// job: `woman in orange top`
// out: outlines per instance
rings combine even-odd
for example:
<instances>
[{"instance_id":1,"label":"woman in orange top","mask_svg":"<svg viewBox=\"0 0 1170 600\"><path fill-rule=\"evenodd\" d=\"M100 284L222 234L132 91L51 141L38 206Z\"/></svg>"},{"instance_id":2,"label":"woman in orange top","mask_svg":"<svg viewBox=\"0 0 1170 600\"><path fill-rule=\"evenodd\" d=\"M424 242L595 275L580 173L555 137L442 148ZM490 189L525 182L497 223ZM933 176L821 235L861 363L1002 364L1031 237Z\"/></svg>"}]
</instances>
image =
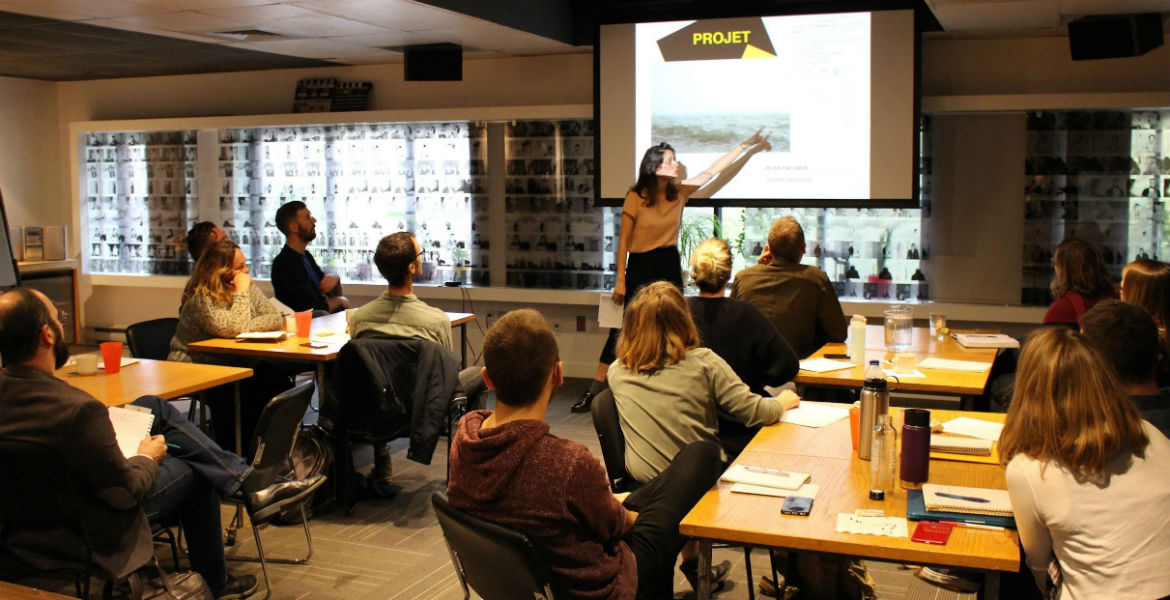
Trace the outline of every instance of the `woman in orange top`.
<instances>
[{"instance_id":1,"label":"woman in orange top","mask_svg":"<svg viewBox=\"0 0 1170 600\"><path fill-rule=\"evenodd\" d=\"M654 281L666 280L682 288L680 256L676 246L683 210L690 196L743 155L770 149L767 139L761 135L762 128L700 173L676 183L680 171L674 149L664 142L650 148L645 152L639 168L637 181L629 190L624 200L616 262L616 281L613 293L613 302L622 304L643 286ZM570 408L574 412L586 412L590 410L592 398L606 387L605 380L609 365L614 359L618 330L612 329L601 355L596 375L588 391Z\"/></svg>"}]
</instances>

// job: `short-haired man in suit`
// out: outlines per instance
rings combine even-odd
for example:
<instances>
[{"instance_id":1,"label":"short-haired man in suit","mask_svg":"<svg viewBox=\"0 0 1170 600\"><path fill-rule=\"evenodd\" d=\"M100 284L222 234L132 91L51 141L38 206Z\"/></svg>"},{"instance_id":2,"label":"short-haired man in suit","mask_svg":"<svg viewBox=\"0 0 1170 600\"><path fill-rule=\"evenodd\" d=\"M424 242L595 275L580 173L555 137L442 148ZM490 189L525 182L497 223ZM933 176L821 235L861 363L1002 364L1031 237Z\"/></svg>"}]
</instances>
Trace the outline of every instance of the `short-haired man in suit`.
<instances>
[{"instance_id":1,"label":"short-haired man in suit","mask_svg":"<svg viewBox=\"0 0 1170 600\"><path fill-rule=\"evenodd\" d=\"M787 216L777 219L769 229L768 241L756 265L736 273L730 296L750 302L766 315L802 359L809 356L827 342L845 342L848 325L835 291L826 274L815 266L800 264L805 251L804 231L796 219Z\"/></svg>"},{"instance_id":2,"label":"short-haired man in suit","mask_svg":"<svg viewBox=\"0 0 1170 600\"><path fill-rule=\"evenodd\" d=\"M683 551L683 571L693 583L697 578L697 548L682 551L687 540L678 531L679 522L716 480L720 471L719 445L706 440L685 445L664 472L631 494L612 495L603 465L583 445L551 435L543 419L555 388L564 382L555 337L542 316L531 308L508 312L491 327L484 338L484 378L496 393L495 409L471 412L462 419L451 449L448 494L452 506L527 535L544 554L555 583L571 596L603 599L665 598L673 597L673 568L678 554Z\"/></svg>"},{"instance_id":3,"label":"short-haired man in suit","mask_svg":"<svg viewBox=\"0 0 1170 600\"><path fill-rule=\"evenodd\" d=\"M180 514L193 570L202 575L218 599L246 598L257 590L257 580L251 575L229 576L226 566L220 519L220 501L242 491L256 514L268 514L314 490L323 480L321 476L259 489L258 478L242 458L220 448L167 402L156 396L143 396L132 404L149 409L155 417L150 434L139 443L136 455L126 458L119 449L105 404L53 375L55 370L66 364L69 354L56 306L38 291L21 288L0 295L0 350L5 366L0 376L0 437L37 443L57 449L70 471L93 495L85 500L95 517L87 523L94 534L95 560L110 572L124 573L144 563L154 552L146 516ZM76 533L63 526L50 532L38 532L38 537L48 536L22 555L32 562L54 560L43 554L48 547L75 559L82 546ZM18 546L17 532L6 532L10 548Z\"/></svg>"},{"instance_id":4,"label":"short-haired man in suit","mask_svg":"<svg viewBox=\"0 0 1170 600\"><path fill-rule=\"evenodd\" d=\"M271 280L275 298L296 311L314 310L322 314L332 313L349 307L348 299L341 295L340 277L336 274L323 272L307 249L307 245L316 238L315 224L316 220L302 201L291 201L283 205L277 210L275 218L277 227L286 237L286 244L272 262Z\"/></svg>"}]
</instances>

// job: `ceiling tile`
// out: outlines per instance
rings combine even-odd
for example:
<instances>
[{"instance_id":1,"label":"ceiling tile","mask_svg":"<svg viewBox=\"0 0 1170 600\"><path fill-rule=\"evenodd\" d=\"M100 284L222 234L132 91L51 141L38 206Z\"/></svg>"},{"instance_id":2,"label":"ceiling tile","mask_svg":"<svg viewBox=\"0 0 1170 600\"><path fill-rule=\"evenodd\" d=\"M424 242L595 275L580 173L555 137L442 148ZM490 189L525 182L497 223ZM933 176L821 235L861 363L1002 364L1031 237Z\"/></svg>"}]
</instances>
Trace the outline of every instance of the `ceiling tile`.
<instances>
[{"instance_id":1,"label":"ceiling tile","mask_svg":"<svg viewBox=\"0 0 1170 600\"><path fill-rule=\"evenodd\" d=\"M132 0L0 0L0 10L45 17L73 21L100 18L105 18L167 12L167 8L149 7Z\"/></svg>"},{"instance_id":2,"label":"ceiling tile","mask_svg":"<svg viewBox=\"0 0 1170 600\"><path fill-rule=\"evenodd\" d=\"M380 52L385 52L388 58L393 58L394 53L323 39L291 39L267 41L224 44L229 47L309 58L327 59L332 58L342 58L350 56L366 56L375 55Z\"/></svg>"},{"instance_id":3,"label":"ceiling tile","mask_svg":"<svg viewBox=\"0 0 1170 600\"><path fill-rule=\"evenodd\" d=\"M270 4L266 5L234 8L228 9L210 9L199 11L205 14L229 20L246 23L249 27L292 37L333 37L351 35L377 34L384 30L380 27L344 18L325 14L288 4Z\"/></svg>"},{"instance_id":4,"label":"ceiling tile","mask_svg":"<svg viewBox=\"0 0 1170 600\"><path fill-rule=\"evenodd\" d=\"M248 25L244 22L221 18L194 11L182 11L162 14L92 20L86 23L93 25L148 32L158 31L175 32L211 32L243 28Z\"/></svg>"},{"instance_id":5,"label":"ceiling tile","mask_svg":"<svg viewBox=\"0 0 1170 600\"><path fill-rule=\"evenodd\" d=\"M168 11L178 11L229 8L272 4L275 0L134 0L135 2L148 6L164 8Z\"/></svg>"},{"instance_id":6,"label":"ceiling tile","mask_svg":"<svg viewBox=\"0 0 1170 600\"><path fill-rule=\"evenodd\" d=\"M446 29L490 24L490 22L416 2L405 0L310 0L296 2L297 6L323 13L335 15L399 31L417 32L435 29Z\"/></svg>"},{"instance_id":7,"label":"ceiling tile","mask_svg":"<svg viewBox=\"0 0 1170 600\"><path fill-rule=\"evenodd\" d=\"M441 37L424 33L420 34L387 30L383 33L368 35L349 36L330 38L331 40L351 44L376 48L422 44L436 43L444 41Z\"/></svg>"}]
</instances>

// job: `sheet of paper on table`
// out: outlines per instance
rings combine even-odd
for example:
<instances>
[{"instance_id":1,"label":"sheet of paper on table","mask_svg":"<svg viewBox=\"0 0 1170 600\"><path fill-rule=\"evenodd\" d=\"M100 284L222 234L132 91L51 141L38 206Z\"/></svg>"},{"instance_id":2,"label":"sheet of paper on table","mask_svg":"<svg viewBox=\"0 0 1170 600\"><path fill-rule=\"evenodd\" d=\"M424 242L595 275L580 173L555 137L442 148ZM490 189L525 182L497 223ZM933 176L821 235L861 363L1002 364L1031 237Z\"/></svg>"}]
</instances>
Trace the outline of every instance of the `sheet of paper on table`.
<instances>
[{"instance_id":1,"label":"sheet of paper on table","mask_svg":"<svg viewBox=\"0 0 1170 600\"><path fill-rule=\"evenodd\" d=\"M943 430L946 433L962 435L993 441L998 441L1004 424L989 421L985 421L968 417L958 417L942 424Z\"/></svg>"},{"instance_id":2,"label":"sheet of paper on table","mask_svg":"<svg viewBox=\"0 0 1170 600\"><path fill-rule=\"evenodd\" d=\"M262 332L242 332L236 335L234 339L248 341L279 341L284 339L289 335L283 331L264 331Z\"/></svg>"},{"instance_id":3,"label":"sheet of paper on table","mask_svg":"<svg viewBox=\"0 0 1170 600\"><path fill-rule=\"evenodd\" d=\"M849 533L879 535L893 537L909 537L907 519L903 517L872 517L860 516L850 513L838 513L836 531L843 533Z\"/></svg>"},{"instance_id":4,"label":"sheet of paper on table","mask_svg":"<svg viewBox=\"0 0 1170 600\"><path fill-rule=\"evenodd\" d=\"M602 293L599 298L598 325L602 328L620 329L622 325L623 311L623 305L612 302L612 294Z\"/></svg>"},{"instance_id":5,"label":"sheet of paper on table","mask_svg":"<svg viewBox=\"0 0 1170 600\"><path fill-rule=\"evenodd\" d=\"M340 333L329 330L325 330L313 334L309 337L311 342L322 343L333 345L342 345L346 343L350 340L350 336L345 333Z\"/></svg>"},{"instance_id":6,"label":"sheet of paper on table","mask_svg":"<svg viewBox=\"0 0 1170 600\"><path fill-rule=\"evenodd\" d=\"M815 498L819 490L819 485L814 483L807 483L795 490L788 490L765 486L756 485L744 483L736 483L731 486L730 491L736 493L777 497L786 497L790 496Z\"/></svg>"},{"instance_id":7,"label":"sheet of paper on table","mask_svg":"<svg viewBox=\"0 0 1170 600\"><path fill-rule=\"evenodd\" d=\"M856 367L853 363L829 359L821 358L816 359L806 359L799 362L801 370L812 372L826 372Z\"/></svg>"},{"instance_id":8,"label":"sheet of paper on table","mask_svg":"<svg viewBox=\"0 0 1170 600\"><path fill-rule=\"evenodd\" d=\"M849 414L847 408L813 402L802 402L798 407L785 411L782 418L783 422L815 428L827 426L843 418L847 418Z\"/></svg>"},{"instance_id":9,"label":"sheet of paper on table","mask_svg":"<svg viewBox=\"0 0 1170 600\"><path fill-rule=\"evenodd\" d=\"M893 369L882 368L883 373L889 377L894 377L899 379L910 378L924 378L927 376L919 370L908 373L901 373Z\"/></svg>"},{"instance_id":10,"label":"sheet of paper on table","mask_svg":"<svg viewBox=\"0 0 1170 600\"><path fill-rule=\"evenodd\" d=\"M920 368L969 372L983 372L990 369L991 363L945 359L935 357L931 357L918 362Z\"/></svg>"}]
</instances>

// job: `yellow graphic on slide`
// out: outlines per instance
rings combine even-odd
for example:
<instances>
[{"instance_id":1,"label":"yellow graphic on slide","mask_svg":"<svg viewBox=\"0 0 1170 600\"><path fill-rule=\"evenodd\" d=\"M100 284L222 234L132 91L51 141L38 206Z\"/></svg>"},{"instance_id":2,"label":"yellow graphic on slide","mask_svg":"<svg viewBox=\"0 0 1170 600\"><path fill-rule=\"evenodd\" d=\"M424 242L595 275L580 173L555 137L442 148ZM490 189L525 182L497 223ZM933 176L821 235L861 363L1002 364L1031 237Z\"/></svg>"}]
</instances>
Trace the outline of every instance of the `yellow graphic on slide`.
<instances>
[{"instance_id":1,"label":"yellow graphic on slide","mask_svg":"<svg viewBox=\"0 0 1170 600\"><path fill-rule=\"evenodd\" d=\"M758 58L775 58L775 54L766 51L749 44L745 48L741 58L747 59Z\"/></svg>"},{"instance_id":2,"label":"yellow graphic on slide","mask_svg":"<svg viewBox=\"0 0 1170 600\"><path fill-rule=\"evenodd\" d=\"M758 17L711 19L695 21L656 41L665 62L718 60L756 58L776 58L776 52L766 30L762 19Z\"/></svg>"}]
</instances>

